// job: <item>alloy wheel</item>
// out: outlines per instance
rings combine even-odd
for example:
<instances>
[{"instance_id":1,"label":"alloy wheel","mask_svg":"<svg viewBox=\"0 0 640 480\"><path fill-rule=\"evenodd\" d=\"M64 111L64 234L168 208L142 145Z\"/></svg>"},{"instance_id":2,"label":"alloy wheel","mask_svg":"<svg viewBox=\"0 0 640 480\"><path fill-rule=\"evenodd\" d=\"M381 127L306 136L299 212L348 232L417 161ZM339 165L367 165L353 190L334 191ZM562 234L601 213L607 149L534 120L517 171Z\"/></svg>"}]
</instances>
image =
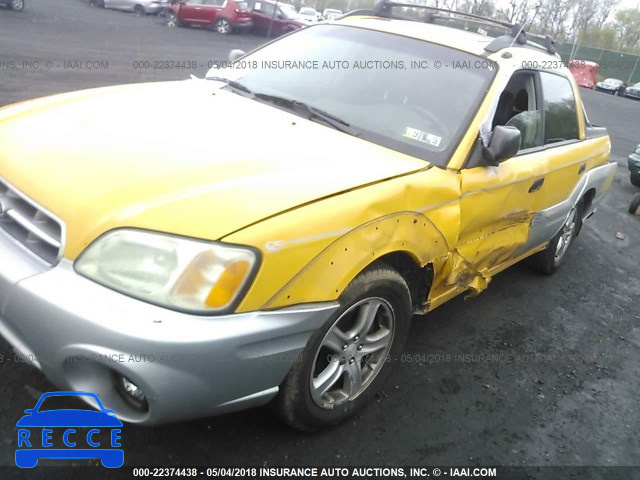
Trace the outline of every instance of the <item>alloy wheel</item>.
<instances>
[{"instance_id":1,"label":"alloy wheel","mask_svg":"<svg viewBox=\"0 0 640 480\"><path fill-rule=\"evenodd\" d=\"M565 255L574 236L577 223L577 208L574 207L570 212L562 228L561 234L557 243L554 258L555 262L559 263Z\"/></svg>"},{"instance_id":2,"label":"alloy wheel","mask_svg":"<svg viewBox=\"0 0 640 480\"><path fill-rule=\"evenodd\" d=\"M316 353L310 380L310 393L315 404L324 409L332 409L336 406L355 399L369 386L384 365L392 343L395 329L395 314L389 302L382 298L375 297L365 299L355 304L341 315L327 332Z\"/></svg>"},{"instance_id":3,"label":"alloy wheel","mask_svg":"<svg viewBox=\"0 0 640 480\"><path fill-rule=\"evenodd\" d=\"M231 27L229 22L226 20L222 19L217 22L216 23L216 31L221 34L225 34L229 33Z\"/></svg>"}]
</instances>

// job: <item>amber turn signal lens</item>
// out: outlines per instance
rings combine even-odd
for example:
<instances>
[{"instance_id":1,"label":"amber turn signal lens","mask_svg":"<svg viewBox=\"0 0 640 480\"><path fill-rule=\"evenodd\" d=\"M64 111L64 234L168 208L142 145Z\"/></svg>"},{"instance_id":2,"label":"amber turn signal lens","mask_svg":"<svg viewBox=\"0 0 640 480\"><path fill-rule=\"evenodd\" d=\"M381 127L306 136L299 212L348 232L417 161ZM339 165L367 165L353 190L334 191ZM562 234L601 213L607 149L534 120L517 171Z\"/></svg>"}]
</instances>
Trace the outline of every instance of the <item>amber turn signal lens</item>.
<instances>
[{"instance_id":1,"label":"amber turn signal lens","mask_svg":"<svg viewBox=\"0 0 640 480\"><path fill-rule=\"evenodd\" d=\"M239 260L227 265L225 269L214 286L211 290L204 304L210 308L221 308L228 305L236 294L247 277L251 266L250 263L244 260Z\"/></svg>"}]
</instances>

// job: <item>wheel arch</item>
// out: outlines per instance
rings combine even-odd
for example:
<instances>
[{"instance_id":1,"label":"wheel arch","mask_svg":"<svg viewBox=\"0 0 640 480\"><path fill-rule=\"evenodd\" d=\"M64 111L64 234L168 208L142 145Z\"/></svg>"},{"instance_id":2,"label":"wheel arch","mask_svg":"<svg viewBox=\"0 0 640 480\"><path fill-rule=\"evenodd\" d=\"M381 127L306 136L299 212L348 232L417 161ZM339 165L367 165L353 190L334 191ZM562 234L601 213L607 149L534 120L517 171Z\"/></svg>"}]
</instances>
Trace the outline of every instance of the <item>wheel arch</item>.
<instances>
[{"instance_id":1,"label":"wheel arch","mask_svg":"<svg viewBox=\"0 0 640 480\"><path fill-rule=\"evenodd\" d=\"M375 220L348 232L335 240L316 256L269 300L262 308L273 309L298 304L337 300L352 280L374 263L381 262L397 270L405 279L410 287L414 307L422 311L427 299L427 292L433 278L434 266L438 260L450 254L446 239L438 228L425 215L415 212L399 212Z\"/></svg>"},{"instance_id":2,"label":"wheel arch","mask_svg":"<svg viewBox=\"0 0 640 480\"><path fill-rule=\"evenodd\" d=\"M596 194L596 189L592 187L593 188L589 188L583 195L582 198L584 209L585 212L589 211L591 207Z\"/></svg>"},{"instance_id":3,"label":"wheel arch","mask_svg":"<svg viewBox=\"0 0 640 480\"><path fill-rule=\"evenodd\" d=\"M414 312L424 311L426 301L433 282L434 272L434 264L431 262L422 267L415 257L404 251L395 251L382 256L370 264L370 266L381 264L389 266L398 272L405 280L409 288L411 296L412 308Z\"/></svg>"}]
</instances>

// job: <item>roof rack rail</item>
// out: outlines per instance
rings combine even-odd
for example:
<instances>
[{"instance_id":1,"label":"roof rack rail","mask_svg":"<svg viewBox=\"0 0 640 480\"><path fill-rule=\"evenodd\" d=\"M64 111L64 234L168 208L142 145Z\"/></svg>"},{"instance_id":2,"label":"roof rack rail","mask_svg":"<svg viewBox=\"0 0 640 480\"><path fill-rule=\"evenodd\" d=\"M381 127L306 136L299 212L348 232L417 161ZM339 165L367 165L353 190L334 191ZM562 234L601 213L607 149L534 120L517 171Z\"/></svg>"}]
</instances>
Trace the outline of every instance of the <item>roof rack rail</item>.
<instances>
[{"instance_id":1,"label":"roof rack rail","mask_svg":"<svg viewBox=\"0 0 640 480\"><path fill-rule=\"evenodd\" d=\"M524 26L469 13L429 6L398 2L391 0L382 0L372 9L355 10L345 14L341 18L352 16L361 16L368 15L386 18L419 21L427 23L434 23L438 20L468 19L474 23L502 27L508 31L505 35L497 36L484 50L493 54L500 50L514 46L532 47L544 50L553 55L556 55L555 40L549 36L531 34L524 31ZM420 20L405 16L393 15L392 8L406 8L427 10L426 14Z\"/></svg>"}]
</instances>

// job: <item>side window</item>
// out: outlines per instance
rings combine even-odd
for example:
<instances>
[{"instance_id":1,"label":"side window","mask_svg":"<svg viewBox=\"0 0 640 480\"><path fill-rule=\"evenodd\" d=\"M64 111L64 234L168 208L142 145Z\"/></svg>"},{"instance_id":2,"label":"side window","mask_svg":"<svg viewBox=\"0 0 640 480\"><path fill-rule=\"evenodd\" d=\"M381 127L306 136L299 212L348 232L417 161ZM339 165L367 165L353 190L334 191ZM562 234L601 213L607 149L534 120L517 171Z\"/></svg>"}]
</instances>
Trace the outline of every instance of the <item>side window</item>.
<instances>
[{"instance_id":1,"label":"side window","mask_svg":"<svg viewBox=\"0 0 640 480\"><path fill-rule=\"evenodd\" d=\"M493 128L500 125L516 127L521 132L521 143L520 150L524 150L542 146L542 137L541 133L542 119L538 97L536 90L535 73L528 71L522 71L514 74L500 96L493 122Z\"/></svg>"},{"instance_id":2,"label":"side window","mask_svg":"<svg viewBox=\"0 0 640 480\"><path fill-rule=\"evenodd\" d=\"M263 14L269 17L273 15L274 11L274 7L272 4L261 2L256 2L254 8L254 10L258 11Z\"/></svg>"},{"instance_id":3,"label":"side window","mask_svg":"<svg viewBox=\"0 0 640 480\"><path fill-rule=\"evenodd\" d=\"M570 82L562 76L546 72L540 72L540 76L542 87L544 102L545 126L545 144L550 144L577 139L579 138L578 121L578 117L575 98Z\"/></svg>"},{"instance_id":4,"label":"side window","mask_svg":"<svg viewBox=\"0 0 640 480\"><path fill-rule=\"evenodd\" d=\"M203 0L189 0L185 3L188 5L201 5L203 4Z\"/></svg>"}]
</instances>

